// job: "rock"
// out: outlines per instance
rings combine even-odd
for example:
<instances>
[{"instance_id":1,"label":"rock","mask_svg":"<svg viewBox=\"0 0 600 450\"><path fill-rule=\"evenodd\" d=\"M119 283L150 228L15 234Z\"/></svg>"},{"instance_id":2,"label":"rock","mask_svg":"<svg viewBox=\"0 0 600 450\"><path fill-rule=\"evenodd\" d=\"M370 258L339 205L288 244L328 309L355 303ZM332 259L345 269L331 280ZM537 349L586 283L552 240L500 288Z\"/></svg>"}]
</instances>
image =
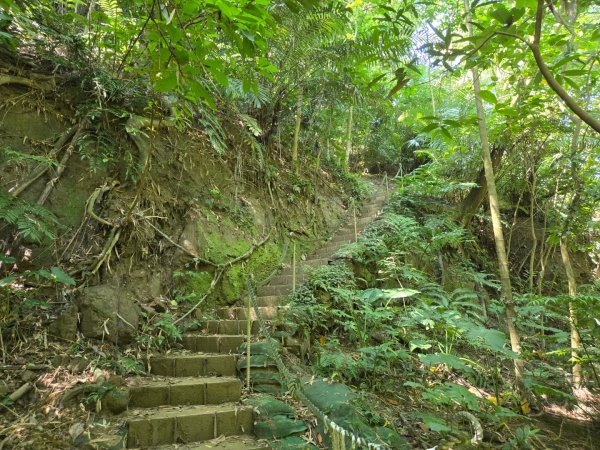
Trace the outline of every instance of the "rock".
<instances>
[{"instance_id":1,"label":"rock","mask_svg":"<svg viewBox=\"0 0 600 450\"><path fill-rule=\"evenodd\" d=\"M80 356L76 356L76 357L71 358L67 365L68 365L69 370L73 372L74 373L80 373L84 371L88 366L89 365L89 361L85 358Z\"/></svg>"},{"instance_id":2,"label":"rock","mask_svg":"<svg viewBox=\"0 0 600 450\"><path fill-rule=\"evenodd\" d=\"M107 411L115 415L119 414L127 410L128 405L129 401L129 389L125 387L115 387L107 392L104 396L101 401L102 406L102 410Z\"/></svg>"},{"instance_id":3,"label":"rock","mask_svg":"<svg viewBox=\"0 0 600 450\"><path fill-rule=\"evenodd\" d=\"M51 336L64 340L73 341L77 339L78 323L78 312L77 308L73 303L67 307L49 327L49 332Z\"/></svg>"},{"instance_id":4,"label":"rock","mask_svg":"<svg viewBox=\"0 0 600 450\"><path fill-rule=\"evenodd\" d=\"M287 437L297 433L303 433L307 428L306 424L300 420L292 419L286 416L278 415L277 416L265 417L255 423L254 428L254 432L257 437L261 439L268 439L273 438L278 439Z\"/></svg>"},{"instance_id":5,"label":"rock","mask_svg":"<svg viewBox=\"0 0 600 450\"><path fill-rule=\"evenodd\" d=\"M61 366L66 365L69 363L71 358L65 355L56 355L52 358L51 363L52 367L57 368Z\"/></svg>"},{"instance_id":6,"label":"rock","mask_svg":"<svg viewBox=\"0 0 600 450\"><path fill-rule=\"evenodd\" d=\"M24 382L33 381L36 377L37 379L37 374L30 370L26 370L21 373L21 378Z\"/></svg>"},{"instance_id":7,"label":"rock","mask_svg":"<svg viewBox=\"0 0 600 450\"><path fill-rule=\"evenodd\" d=\"M97 339L105 339L120 344L126 344L132 341L137 332L139 321L139 309L132 297L122 290L110 285L99 285L84 289L78 301L80 316L80 330L85 337Z\"/></svg>"}]
</instances>

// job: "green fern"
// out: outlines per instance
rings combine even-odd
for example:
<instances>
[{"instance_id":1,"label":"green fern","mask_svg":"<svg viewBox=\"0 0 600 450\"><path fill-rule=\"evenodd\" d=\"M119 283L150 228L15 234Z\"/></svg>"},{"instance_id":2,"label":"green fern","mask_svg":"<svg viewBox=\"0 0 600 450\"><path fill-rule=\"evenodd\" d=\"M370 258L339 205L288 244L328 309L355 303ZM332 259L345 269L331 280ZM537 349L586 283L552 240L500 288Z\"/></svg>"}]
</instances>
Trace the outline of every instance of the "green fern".
<instances>
[{"instance_id":1,"label":"green fern","mask_svg":"<svg viewBox=\"0 0 600 450\"><path fill-rule=\"evenodd\" d=\"M49 211L41 206L29 203L11 196L4 192L0 192L0 221L9 226L15 227L20 235L25 239L36 242L40 242L46 239L53 240L55 237L54 229L60 225L55 216Z\"/></svg>"}]
</instances>

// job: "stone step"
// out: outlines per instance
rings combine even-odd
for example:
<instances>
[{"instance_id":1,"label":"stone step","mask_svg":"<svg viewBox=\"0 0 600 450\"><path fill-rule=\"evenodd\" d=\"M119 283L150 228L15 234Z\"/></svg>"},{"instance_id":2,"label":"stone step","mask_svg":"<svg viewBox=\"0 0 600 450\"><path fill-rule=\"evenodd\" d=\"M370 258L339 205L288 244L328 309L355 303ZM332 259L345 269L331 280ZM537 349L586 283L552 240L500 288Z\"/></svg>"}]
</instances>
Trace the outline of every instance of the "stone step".
<instances>
[{"instance_id":1,"label":"stone step","mask_svg":"<svg viewBox=\"0 0 600 450\"><path fill-rule=\"evenodd\" d=\"M269 450L272 448L266 442L258 440L255 436L243 435L241 436L232 436L226 437L222 436L202 443L196 443L184 445L180 444L155 446L148 448L143 449L145 450Z\"/></svg>"},{"instance_id":2,"label":"stone step","mask_svg":"<svg viewBox=\"0 0 600 450\"><path fill-rule=\"evenodd\" d=\"M214 354L181 354L175 353L166 355L157 355L149 357L146 363L146 367L153 375L177 377L216 376L236 376L236 358L234 355Z\"/></svg>"},{"instance_id":3,"label":"stone step","mask_svg":"<svg viewBox=\"0 0 600 450\"><path fill-rule=\"evenodd\" d=\"M378 218L378 216L374 215L362 216L362 215L357 217L357 222L356 220L357 227L362 227L368 225ZM344 223L340 229L354 227L354 221L352 215L345 224Z\"/></svg>"},{"instance_id":4,"label":"stone step","mask_svg":"<svg viewBox=\"0 0 600 450\"><path fill-rule=\"evenodd\" d=\"M130 395L129 400L129 407L140 408L150 408L168 405L172 406L191 405L205 405L239 401L241 394L241 381L234 377L186 377L171 379L153 379L135 378L128 383Z\"/></svg>"},{"instance_id":5,"label":"stone step","mask_svg":"<svg viewBox=\"0 0 600 450\"><path fill-rule=\"evenodd\" d=\"M257 305L260 307L276 307L281 305L285 303L286 295L275 295L271 296L256 296Z\"/></svg>"},{"instance_id":6,"label":"stone step","mask_svg":"<svg viewBox=\"0 0 600 450\"><path fill-rule=\"evenodd\" d=\"M248 311L246 307L231 307L227 308L222 308L215 310L218 316L225 319L246 320ZM284 306L280 306L278 307L259 307L259 310L264 320L271 320L277 317L280 311L287 308ZM257 320L256 314L253 307L251 313L251 320ZM241 336L243 338L245 337Z\"/></svg>"},{"instance_id":7,"label":"stone step","mask_svg":"<svg viewBox=\"0 0 600 450\"><path fill-rule=\"evenodd\" d=\"M284 296L288 294L290 290L290 285L286 283L284 284L271 284L264 286L258 287L256 293L260 296Z\"/></svg>"},{"instance_id":8,"label":"stone step","mask_svg":"<svg viewBox=\"0 0 600 450\"><path fill-rule=\"evenodd\" d=\"M286 285L291 287L293 282L293 276L290 272L290 274L283 274L276 276L278 277L273 278L272 283L275 285ZM302 271L297 271L296 278L296 285L302 284L303 280L309 278Z\"/></svg>"},{"instance_id":9,"label":"stone step","mask_svg":"<svg viewBox=\"0 0 600 450\"><path fill-rule=\"evenodd\" d=\"M349 224L339 229L336 233L332 238L332 240L334 239L339 235L344 235L350 233L350 234L354 234L354 226L353 224ZM376 218L372 219L371 219L365 224L358 224L356 230L358 234L359 234L364 231L372 224L378 219Z\"/></svg>"},{"instance_id":10,"label":"stone step","mask_svg":"<svg viewBox=\"0 0 600 450\"><path fill-rule=\"evenodd\" d=\"M329 264L329 258L312 258L305 261L301 260L297 261L296 274L300 273L305 268L314 268ZM291 275L293 272L291 266L287 266L279 275Z\"/></svg>"},{"instance_id":11,"label":"stone step","mask_svg":"<svg viewBox=\"0 0 600 450\"><path fill-rule=\"evenodd\" d=\"M209 335L193 333L184 334L182 338L182 344L185 349L196 352L211 353L232 353L239 345L245 341L245 335ZM243 320L246 317L232 317L231 319ZM221 317L227 319L230 317Z\"/></svg>"},{"instance_id":12,"label":"stone step","mask_svg":"<svg viewBox=\"0 0 600 450\"><path fill-rule=\"evenodd\" d=\"M209 405L174 407L163 407L129 411L128 425L127 448L139 447L144 448L169 444L187 444L215 439L222 435L231 436L252 433L253 427L253 416L251 408L233 404L223 404L221 405Z\"/></svg>"},{"instance_id":13,"label":"stone step","mask_svg":"<svg viewBox=\"0 0 600 450\"><path fill-rule=\"evenodd\" d=\"M369 204L359 210L360 214L360 216L367 216L378 215L382 210L385 205L385 202L378 202L370 204Z\"/></svg>"},{"instance_id":14,"label":"stone step","mask_svg":"<svg viewBox=\"0 0 600 450\"><path fill-rule=\"evenodd\" d=\"M221 320L211 320L207 321L205 329L206 329L207 333L213 334L230 335L238 335L247 334L247 321L243 320L231 320L223 319ZM258 321L251 321L251 334L258 334L260 329Z\"/></svg>"}]
</instances>

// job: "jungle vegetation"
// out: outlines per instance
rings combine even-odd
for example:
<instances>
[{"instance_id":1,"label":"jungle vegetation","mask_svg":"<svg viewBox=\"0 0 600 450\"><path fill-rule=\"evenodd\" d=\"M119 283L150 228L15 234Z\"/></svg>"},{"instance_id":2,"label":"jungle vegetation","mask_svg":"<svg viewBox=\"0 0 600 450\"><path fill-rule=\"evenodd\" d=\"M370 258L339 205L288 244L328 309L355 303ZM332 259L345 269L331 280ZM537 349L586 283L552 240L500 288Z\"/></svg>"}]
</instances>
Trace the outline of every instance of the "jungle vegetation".
<instances>
[{"instance_id":1,"label":"jungle vegetation","mask_svg":"<svg viewBox=\"0 0 600 450\"><path fill-rule=\"evenodd\" d=\"M0 289L10 295L17 282L41 281L58 289L69 288L86 276L97 276L135 226L142 187L151 185L150 168L165 155L154 148L152 133L167 130L203 136L215 161L232 160L239 171L250 170L264 190L276 190L281 170L297 176L293 200L309 195L309 185L324 171L335 173L337 182L349 184L354 197L365 196L355 173L386 174L393 194L381 221L340 254L355 270L336 264L315 270L310 281L293 294L293 315L313 344L310 356L314 373L352 384L395 405L408 406L407 415L423 424L423 433L439 433L441 443L452 431L452 411L467 410L488 428L504 436L499 448L541 448L535 424L509 426L510 433L497 431L507 422L546 410L560 411L582 420L599 420L600 358L600 229L600 5L594 0L355 0L350 2L323 0L0 0L0 86L21 89L33 109L50 96L75 106L75 120L49 151L28 153L3 146L0 164L39 167L17 183L0 182L0 239L8 249L10 238L48 244L63 224L44 206L72 157L86 161L91 173L117 166L134 191L132 203L123 205L121 222L94 218L109 227L99 257L86 270L72 271L64 259L23 273L12 268L16 258L1 254ZM15 339L18 318L47 305L18 295L19 306L4 303L0 325L4 340ZM20 195L51 170L55 176L35 199ZM175 338L180 332L167 315L155 328ZM133 143L137 152L127 153L125 142ZM217 188L210 202L220 201ZM414 438L425 446L432 440Z\"/></svg>"}]
</instances>

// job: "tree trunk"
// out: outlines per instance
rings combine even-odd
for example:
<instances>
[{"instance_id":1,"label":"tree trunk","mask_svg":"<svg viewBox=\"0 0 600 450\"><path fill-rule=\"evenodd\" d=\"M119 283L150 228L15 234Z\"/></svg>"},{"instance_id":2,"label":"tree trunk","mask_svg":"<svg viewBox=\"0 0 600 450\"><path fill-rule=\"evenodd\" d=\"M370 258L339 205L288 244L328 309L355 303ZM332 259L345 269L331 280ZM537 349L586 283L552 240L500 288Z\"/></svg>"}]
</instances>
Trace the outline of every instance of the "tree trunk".
<instances>
[{"instance_id":1,"label":"tree trunk","mask_svg":"<svg viewBox=\"0 0 600 450\"><path fill-rule=\"evenodd\" d=\"M353 114L353 105L351 105L349 110L349 114L347 123L346 136L346 150L343 163L343 167L346 172L349 170L349 163L350 155L352 151L352 136Z\"/></svg>"},{"instance_id":2,"label":"tree trunk","mask_svg":"<svg viewBox=\"0 0 600 450\"><path fill-rule=\"evenodd\" d=\"M296 110L296 120L293 140L292 155L292 163L295 169L297 168L299 139L302 117L303 95L303 90L302 85L300 85L297 99Z\"/></svg>"},{"instance_id":3,"label":"tree trunk","mask_svg":"<svg viewBox=\"0 0 600 450\"><path fill-rule=\"evenodd\" d=\"M485 170L481 169L478 174L476 181L477 186L472 188L467 196L463 201L461 205L460 221L461 227L466 227L469 223L475 213L479 209L485 198L487 193ZM505 147L501 145L498 145L493 147L491 155L494 173L496 173L500 166L505 151Z\"/></svg>"},{"instance_id":4,"label":"tree trunk","mask_svg":"<svg viewBox=\"0 0 600 450\"><path fill-rule=\"evenodd\" d=\"M573 302L569 301L569 315L571 338L571 353L573 361L572 372L572 380L574 389L580 388L583 380L582 367L579 362L579 357L578 350L581 345L580 337L578 332L576 310ZM569 296L574 298L577 294L576 281L565 236L560 241L560 249L563 263L566 272L568 283Z\"/></svg>"},{"instance_id":5,"label":"tree trunk","mask_svg":"<svg viewBox=\"0 0 600 450\"><path fill-rule=\"evenodd\" d=\"M521 354L520 336L515 324L516 316L512 293L512 288L499 208L494 172L489 143L485 113L482 101L479 96L480 90L479 70L474 66L471 70L473 82L482 156L484 168L496 250L500 274L508 331L512 349L517 355ZM515 379L516 385L519 392L522 412L526 414L530 411L527 393L523 382L524 374L524 361L517 357L514 361ZM469 0L464 0L466 15L465 22L470 36L473 36L470 7Z\"/></svg>"},{"instance_id":6,"label":"tree trunk","mask_svg":"<svg viewBox=\"0 0 600 450\"><path fill-rule=\"evenodd\" d=\"M532 241L532 245L530 258L529 275L529 292L533 294L534 287L535 271L535 267L538 239L536 234L535 219L535 204L536 182L537 181L535 172L536 168L534 162L532 166L530 190L530 229Z\"/></svg>"}]
</instances>

